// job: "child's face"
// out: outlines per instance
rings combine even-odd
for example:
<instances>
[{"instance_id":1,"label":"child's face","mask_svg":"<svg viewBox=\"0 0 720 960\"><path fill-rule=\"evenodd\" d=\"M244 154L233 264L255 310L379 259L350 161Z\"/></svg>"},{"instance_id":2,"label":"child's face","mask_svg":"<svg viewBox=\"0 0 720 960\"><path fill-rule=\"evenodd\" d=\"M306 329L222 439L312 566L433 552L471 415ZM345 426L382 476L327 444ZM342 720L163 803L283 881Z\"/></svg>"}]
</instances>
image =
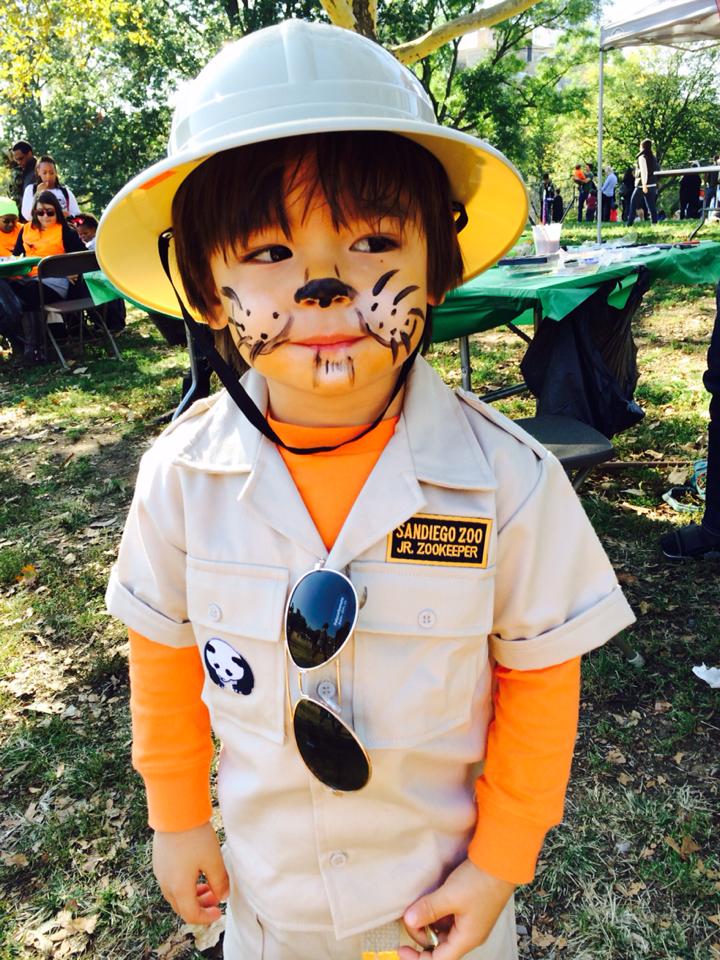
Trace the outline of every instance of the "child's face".
<instances>
[{"instance_id":1,"label":"child's face","mask_svg":"<svg viewBox=\"0 0 720 960\"><path fill-rule=\"evenodd\" d=\"M81 223L77 225L77 232L84 244L92 240L96 233L96 228L90 225Z\"/></svg>"},{"instance_id":2,"label":"child's face","mask_svg":"<svg viewBox=\"0 0 720 960\"><path fill-rule=\"evenodd\" d=\"M0 216L0 231L7 233L11 233L14 229L18 220L17 216L10 214Z\"/></svg>"},{"instance_id":3,"label":"child's face","mask_svg":"<svg viewBox=\"0 0 720 960\"><path fill-rule=\"evenodd\" d=\"M373 225L357 217L335 230L328 206L321 195L313 197L307 212L305 187L300 186L290 191L285 201L291 233L289 240L278 225L252 234L244 248L212 257L211 270L222 304L212 326L229 326L235 343L245 360L268 379L272 403L274 387L280 386L319 397L362 396L379 406L390 395L400 366L422 338L427 306L427 248L424 232L409 218L403 226L394 218L383 218Z\"/></svg>"},{"instance_id":4,"label":"child's face","mask_svg":"<svg viewBox=\"0 0 720 960\"><path fill-rule=\"evenodd\" d=\"M36 168L37 175L42 184L48 187L53 187L56 185L57 177L56 169L54 165L46 162L38 164L37 169Z\"/></svg>"}]
</instances>

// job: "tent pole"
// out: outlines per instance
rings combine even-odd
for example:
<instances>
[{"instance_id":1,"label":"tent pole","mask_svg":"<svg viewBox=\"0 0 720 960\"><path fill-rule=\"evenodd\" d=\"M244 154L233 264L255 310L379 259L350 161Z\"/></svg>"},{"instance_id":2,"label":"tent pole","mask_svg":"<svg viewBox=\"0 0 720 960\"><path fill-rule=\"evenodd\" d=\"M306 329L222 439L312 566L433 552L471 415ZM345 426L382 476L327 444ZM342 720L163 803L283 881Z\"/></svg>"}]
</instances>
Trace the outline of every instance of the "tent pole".
<instances>
[{"instance_id":1,"label":"tent pole","mask_svg":"<svg viewBox=\"0 0 720 960\"><path fill-rule=\"evenodd\" d=\"M604 181L602 163L603 165L603 122L604 100L604 52L601 46L599 53L599 90L598 113L598 134L597 157L597 174L598 202L596 207L597 227L597 242L602 243L602 211L603 205L601 187Z\"/></svg>"}]
</instances>

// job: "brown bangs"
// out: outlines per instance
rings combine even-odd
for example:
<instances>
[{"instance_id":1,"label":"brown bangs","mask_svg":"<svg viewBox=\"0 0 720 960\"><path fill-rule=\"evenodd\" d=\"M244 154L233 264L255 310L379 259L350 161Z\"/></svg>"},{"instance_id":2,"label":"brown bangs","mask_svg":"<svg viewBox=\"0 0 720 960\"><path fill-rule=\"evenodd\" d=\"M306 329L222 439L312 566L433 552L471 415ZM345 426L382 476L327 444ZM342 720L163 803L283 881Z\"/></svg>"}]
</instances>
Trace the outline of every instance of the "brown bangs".
<instances>
[{"instance_id":1,"label":"brown bangs","mask_svg":"<svg viewBox=\"0 0 720 960\"><path fill-rule=\"evenodd\" d=\"M372 223L385 216L401 221L414 220L423 228L428 246L428 290L439 298L462 281L463 264L455 229L449 183L443 167L427 150L407 138L392 133L352 131L289 138L234 148L211 157L186 178L173 200L172 214L177 260L190 305L204 316L211 317L219 302L210 271L210 260L218 251L229 252L246 243L253 232L275 226L291 237L284 197L294 185L305 188L307 209L320 193L328 204L335 226L346 226L349 220L358 217Z\"/></svg>"}]
</instances>

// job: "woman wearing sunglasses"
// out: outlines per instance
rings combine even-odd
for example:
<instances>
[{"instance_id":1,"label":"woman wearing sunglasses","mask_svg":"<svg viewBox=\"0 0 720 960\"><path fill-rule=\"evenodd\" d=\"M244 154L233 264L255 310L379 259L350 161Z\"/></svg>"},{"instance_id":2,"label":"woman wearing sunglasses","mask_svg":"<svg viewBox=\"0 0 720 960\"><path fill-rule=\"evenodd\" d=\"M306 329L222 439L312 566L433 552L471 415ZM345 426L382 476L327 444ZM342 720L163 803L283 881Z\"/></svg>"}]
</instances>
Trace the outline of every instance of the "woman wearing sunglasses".
<instances>
[{"instance_id":1,"label":"woman wearing sunglasses","mask_svg":"<svg viewBox=\"0 0 720 960\"><path fill-rule=\"evenodd\" d=\"M228 45L184 91L174 118L168 157L130 182L106 209L98 233L98 257L105 274L132 299L184 319L227 388L178 418L145 456L107 595L109 610L129 627L133 760L146 782L155 875L168 902L188 923L213 923L228 899L225 960L427 960L435 943L435 960L517 960L512 889L531 879L546 830L561 818L578 713L580 654L602 643L633 619L611 567L559 463L518 427L468 394L451 392L420 354L431 335L431 310L452 287L482 271L512 246L527 222L527 198L520 177L505 157L475 137L441 127L420 82L389 53L346 29L289 20ZM222 852L210 818L211 724L222 743L217 790L227 841ZM248 372L240 381L219 351Z\"/></svg>"},{"instance_id":2,"label":"woman wearing sunglasses","mask_svg":"<svg viewBox=\"0 0 720 960\"><path fill-rule=\"evenodd\" d=\"M75 231L67 224L57 197L51 191L43 191L35 197L30 213L32 218L23 225L16 241L13 254L19 256L43 258L49 256L86 250L84 245ZM40 303L40 290L36 265L27 276L10 281L10 285L24 307L22 335L25 341L23 359L26 364L33 364L43 362L42 318L38 314ZM43 281L43 296L46 304L67 298L71 283L66 278L49 278Z\"/></svg>"}]
</instances>

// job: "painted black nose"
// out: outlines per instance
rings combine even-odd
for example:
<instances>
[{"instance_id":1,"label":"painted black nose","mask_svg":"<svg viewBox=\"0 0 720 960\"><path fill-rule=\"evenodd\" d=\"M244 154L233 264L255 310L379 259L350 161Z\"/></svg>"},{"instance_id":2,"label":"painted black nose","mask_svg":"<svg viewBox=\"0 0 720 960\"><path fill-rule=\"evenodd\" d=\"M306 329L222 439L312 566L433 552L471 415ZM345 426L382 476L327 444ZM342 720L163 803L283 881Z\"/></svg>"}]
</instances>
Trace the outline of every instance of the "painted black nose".
<instances>
[{"instance_id":1,"label":"painted black nose","mask_svg":"<svg viewBox=\"0 0 720 960\"><path fill-rule=\"evenodd\" d=\"M333 304L348 305L355 299L356 292L353 288L334 277L329 277L310 281L296 291L294 298L296 303L310 306L318 305L323 309Z\"/></svg>"}]
</instances>

